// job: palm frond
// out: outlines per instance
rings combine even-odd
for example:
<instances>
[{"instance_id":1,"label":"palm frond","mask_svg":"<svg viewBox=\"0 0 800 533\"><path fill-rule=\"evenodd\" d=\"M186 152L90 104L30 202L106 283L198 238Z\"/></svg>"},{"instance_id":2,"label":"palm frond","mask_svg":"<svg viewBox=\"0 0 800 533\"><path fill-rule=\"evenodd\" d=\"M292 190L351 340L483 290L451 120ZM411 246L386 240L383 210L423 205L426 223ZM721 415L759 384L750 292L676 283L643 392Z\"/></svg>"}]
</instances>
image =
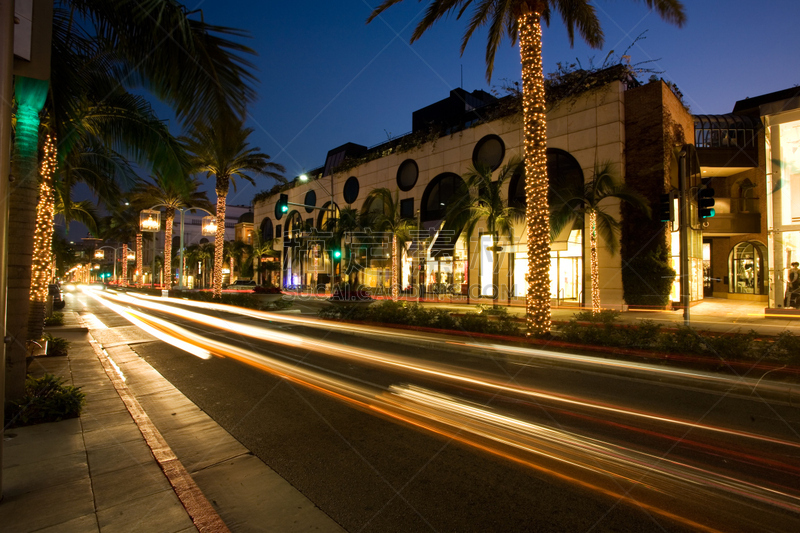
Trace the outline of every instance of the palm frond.
<instances>
[{"instance_id":1,"label":"palm frond","mask_svg":"<svg viewBox=\"0 0 800 533\"><path fill-rule=\"evenodd\" d=\"M231 115L242 116L245 106L255 98L254 66L246 57L254 55L254 50L231 39L249 38L249 34L241 30L208 24L193 18L183 5L172 0L69 0L83 18L92 22L94 33L107 49L114 50L121 62L129 67L128 76L123 80L127 87L143 87L170 104L184 123L189 124L204 116L221 117Z\"/></svg>"}]
</instances>

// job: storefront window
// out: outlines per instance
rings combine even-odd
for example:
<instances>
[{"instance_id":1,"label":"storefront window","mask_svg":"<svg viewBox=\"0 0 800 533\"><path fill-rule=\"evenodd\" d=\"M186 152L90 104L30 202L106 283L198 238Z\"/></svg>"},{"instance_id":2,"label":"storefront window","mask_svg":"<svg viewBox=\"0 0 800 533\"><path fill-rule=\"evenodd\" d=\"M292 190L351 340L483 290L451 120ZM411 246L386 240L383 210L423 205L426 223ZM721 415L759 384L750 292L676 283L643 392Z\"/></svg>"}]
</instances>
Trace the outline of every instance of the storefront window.
<instances>
[{"instance_id":1,"label":"storefront window","mask_svg":"<svg viewBox=\"0 0 800 533\"><path fill-rule=\"evenodd\" d=\"M800 260L800 120L788 120L767 128L766 140L767 186L768 193L767 200L770 218L769 229L770 260L774 261L772 283L773 290L764 292L769 294L769 307L782 307L787 305L786 296L788 270L793 262ZM775 121L800 117L800 110L795 110Z\"/></svg>"},{"instance_id":2,"label":"storefront window","mask_svg":"<svg viewBox=\"0 0 800 533\"><path fill-rule=\"evenodd\" d=\"M800 224L800 120L780 125L780 140L782 175L781 191L783 212L782 223L785 225Z\"/></svg>"},{"instance_id":3,"label":"storefront window","mask_svg":"<svg viewBox=\"0 0 800 533\"><path fill-rule=\"evenodd\" d=\"M735 246L731 253L730 260L730 286L731 292L741 294L764 294L763 276L764 270L764 260L765 250L763 246L758 243L752 242L743 242Z\"/></svg>"},{"instance_id":4,"label":"storefront window","mask_svg":"<svg viewBox=\"0 0 800 533\"><path fill-rule=\"evenodd\" d=\"M580 302L582 289L582 260L582 230L572 230L569 235L566 250L558 251L551 251L550 279L551 283L551 298L561 301ZM523 250L517 250L514 256L513 297L525 297L527 289L526 279L527 271L527 252Z\"/></svg>"}]
</instances>

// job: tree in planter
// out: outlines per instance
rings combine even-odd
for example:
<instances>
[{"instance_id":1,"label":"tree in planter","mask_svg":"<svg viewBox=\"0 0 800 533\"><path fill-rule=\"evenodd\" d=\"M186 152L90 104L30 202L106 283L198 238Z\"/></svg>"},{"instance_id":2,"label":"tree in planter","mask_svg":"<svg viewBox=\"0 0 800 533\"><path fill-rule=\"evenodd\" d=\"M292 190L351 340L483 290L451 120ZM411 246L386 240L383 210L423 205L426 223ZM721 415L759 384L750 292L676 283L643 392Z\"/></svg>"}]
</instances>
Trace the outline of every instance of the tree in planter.
<instances>
[{"instance_id":1,"label":"tree in planter","mask_svg":"<svg viewBox=\"0 0 800 533\"><path fill-rule=\"evenodd\" d=\"M64 384L64 379L50 374L46 374L38 378L28 375L25 382L24 395L17 400L8 402L9 408L6 412L5 427L11 427L31 425L39 423L54 422L80 416L82 408L85 403L85 394L77 387Z\"/></svg>"},{"instance_id":2,"label":"tree in planter","mask_svg":"<svg viewBox=\"0 0 800 533\"><path fill-rule=\"evenodd\" d=\"M260 229L253 232L253 239L252 252L253 268L258 278L257 282L260 286L263 282L261 277L262 267L265 263L260 262L262 257L278 258L278 261L271 261L277 264L277 269L271 270L268 281L268 286L273 286L272 272L281 271L280 260L280 253L273 248L279 239L275 238L264 240Z\"/></svg>"},{"instance_id":3,"label":"tree in planter","mask_svg":"<svg viewBox=\"0 0 800 533\"><path fill-rule=\"evenodd\" d=\"M603 43L603 33L593 5L589 0L510 0L503 2L495 0L432 0L412 35L411 42L417 40L440 19L451 14L463 15L470 6L473 10L462 43L462 53L475 30L485 25L489 27L486 53L487 79L491 78L495 55L503 37L508 36L514 45L519 37L522 72L524 139L524 155L526 175L526 211L528 250L528 286L526 302L527 332L529 336L549 333L551 327L549 270L551 261L550 257L547 194L548 184L546 162L546 108L542 62L541 21L549 22L551 13L556 10L561 16L572 43L576 29L589 46L599 48ZM680 26L687 20L680 0L644 0L647 6L656 10L662 18ZM370 14L369 23L388 8L403 0L385 0Z\"/></svg>"},{"instance_id":4,"label":"tree in planter","mask_svg":"<svg viewBox=\"0 0 800 533\"><path fill-rule=\"evenodd\" d=\"M468 247L471 236L480 221L485 219L487 232L492 236L493 273L492 271L493 297L496 306L499 295L499 254L498 235L502 233L508 237L509 242L513 242L513 225L525 219L522 209L508 205L504 192L507 188L506 184L522 166L522 160L518 157L513 157L503 167L494 181L492 169L485 165L477 164L469 168L464 177L466 190L457 194L458 201L453 203L448 209L446 217L445 228L453 228L457 231L463 231L466 235Z\"/></svg>"},{"instance_id":5,"label":"tree in planter","mask_svg":"<svg viewBox=\"0 0 800 533\"><path fill-rule=\"evenodd\" d=\"M196 272L196 265L201 264L201 275L197 277L199 288L207 288L206 278L208 277L210 261L214 256L214 244L206 242L204 243L190 245L186 250L185 257L188 265L192 265L192 271Z\"/></svg>"},{"instance_id":6,"label":"tree in planter","mask_svg":"<svg viewBox=\"0 0 800 533\"><path fill-rule=\"evenodd\" d=\"M621 183L614 173L612 163L607 163L600 165L595 165L593 178L584 184L559 182L560 175L556 173L551 179L551 213L550 218L551 240L555 239L561 231L577 222L584 229L588 215L588 231L590 242L590 261L592 308L593 313L600 313L599 272L597 253L597 243L598 235L603 240L611 253L616 253L618 246L618 237L620 230L620 223L610 214L605 211L605 206L609 206L608 199L616 199L650 216L650 208L645 198L637 192Z\"/></svg>"},{"instance_id":7,"label":"tree in planter","mask_svg":"<svg viewBox=\"0 0 800 533\"><path fill-rule=\"evenodd\" d=\"M261 270L266 273L264 285L268 288L275 288L274 279L275 273L280 272L281 268L280 261L267 261L262 263Z\"/></svg>"},{"instance_id":8,"label":"tree in planter","mask_svg":"<svg viewBox=\"0 0 800 533\"><path fill-rule=\"evenodd\" d=\"M233 283L238 277L242 275L237 269L236 265L242 265L243 257L252 254L252 246L240 240L235 240L231 241L226 241L224 245L224 259L229 261L230 283Z\"/></svg>"},{"instance_id":9,"label":"tree in planter","mask_svg":"<svg viewBox=\"0 0 800 533\"><path fill-rule=\"evenodd\" d=\"M378 231L390 233L392 237L391 252L392 278L391 297L395 302L399 297L399 275L400 250L403 244L411 240L411 231L417 227L416 221L402 217L400 211L399 192L392 193L387 187L371 190L364 204L364 211L375 215L371 226ZM373 206L379 209L373 210Z\"/></svg>"}]
</instances>

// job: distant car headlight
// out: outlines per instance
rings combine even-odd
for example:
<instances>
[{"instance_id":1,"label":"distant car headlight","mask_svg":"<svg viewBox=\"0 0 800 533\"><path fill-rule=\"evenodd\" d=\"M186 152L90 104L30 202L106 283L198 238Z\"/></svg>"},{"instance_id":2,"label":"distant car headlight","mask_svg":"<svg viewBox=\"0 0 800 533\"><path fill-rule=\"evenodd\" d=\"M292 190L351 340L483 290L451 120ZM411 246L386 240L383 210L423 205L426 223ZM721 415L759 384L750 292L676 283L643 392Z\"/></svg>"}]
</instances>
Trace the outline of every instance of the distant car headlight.
<instances>
[{"instance_id":1,"label":"distant car headlight","mask_svg":"<svg viewBox=\"0 0 800 533\"><path fill-rule=\"evenodd\" d=\"M63 287L65 291L69 292L73 292L77 289L76 285L72 284L67 284Z\"/></svg>"}]
</instances>

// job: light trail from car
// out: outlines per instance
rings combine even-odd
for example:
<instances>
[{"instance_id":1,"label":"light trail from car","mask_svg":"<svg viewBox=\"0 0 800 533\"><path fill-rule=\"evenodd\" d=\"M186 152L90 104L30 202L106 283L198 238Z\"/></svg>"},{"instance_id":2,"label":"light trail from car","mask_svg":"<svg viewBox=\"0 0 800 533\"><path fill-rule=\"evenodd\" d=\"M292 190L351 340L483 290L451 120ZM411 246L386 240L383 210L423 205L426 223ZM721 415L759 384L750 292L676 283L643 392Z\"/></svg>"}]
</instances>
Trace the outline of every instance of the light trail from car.
<instances>
[{"instance_id":1,"label":"light trail from car","mask_svg":"<svg viewBox=\"0 0 800 533\"><path fill-rule=\"evenodd\" d=\"M314 339L301 335L270 329L266 335L263 328L175 308L157 301L142 300L121 294L113 297L120 301L141 306L224 331L297 349L308 349L324 355L342 358L412 375L416 374L439 381L448 381L463 386L478 387L491 392L522 396L536 400L558 403L662 423L718 433L800 449L800 443L702 423L635 410L612 404L603 403L588 399L547 392L502 382L480 373L469 374L463 368L418 359L382 351L351 347L331 340ZM674 369L657 368L667 374L675 374ZM609 360L598 360L599 365L605 365ZM577 356L580 361L592 358ZM512 350L531 350L508 347ZM542 350L532 350L538 353ZM682 375L688 374L678 371Z\"/></svg>"},{"instance_id":2,"label":"light trail from car","mask_svg":"<svg viewBox=\"0 0 800 533\"><path fill-rule=\"evenodd\" d=\"M773 512L800 516L800 498L795 487L783 487L741 479L700 466L559 428L532 422L488 407L415 385L392 385L388 389L360 381L356 382L344 375L280 359L263 352L204 337L138 310L108 302L114 310L149 326L152 334L163 340L177 335L178 339L198 346L209 353L235 360L337 399L359 409L377 414L460 442L654 512L701 530L713 531L717 520L727 528L731 526L731 516L711 517L702 514L699 503L705 508L711 503L722 509L745 505L750 513L741 519L752 524ZM180 317L238 333L269 335L271 341L296 348L302 340L296 335L239 324L233 329L228 321L180 310ZM436 368L425 368L421 364L395 363L398 367L409 370L412 376L419 372L471 385L493 385L483 378L456 374ZM385 360L396 356L324 342L307 340L300 346L329 356L332 348L340 355L369 352L365 360L372 362L379 355ZM542 397L577 407L598 408L597 404L585 403L578 399L537 393ZM693 428L723 432L738 437L761 439L759 435L692 424ZM686 507L687 513L676 513L663 506L665 495L668 500L678 498ZM769 438L768 442L797 449L797 443ZM645 414L619 408L615 413L635 417ZM660 423L674 424L676 420L647 416ZM164 305L153 303L153 309L163 312ZM722 454L725 450L717 447L714 452Z\"/></svg>"}]
</instances>

